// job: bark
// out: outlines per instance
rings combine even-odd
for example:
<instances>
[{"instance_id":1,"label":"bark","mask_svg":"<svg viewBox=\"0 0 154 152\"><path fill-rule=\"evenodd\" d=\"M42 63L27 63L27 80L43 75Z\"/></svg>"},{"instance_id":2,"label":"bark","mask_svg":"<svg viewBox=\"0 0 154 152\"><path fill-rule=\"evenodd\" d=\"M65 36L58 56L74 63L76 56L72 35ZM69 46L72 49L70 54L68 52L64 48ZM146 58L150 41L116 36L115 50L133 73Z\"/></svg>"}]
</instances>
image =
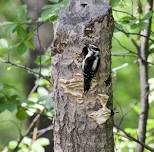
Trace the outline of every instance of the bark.
<instances>
[{"instance_id":1,"label":"bark","mask_svg":"<svg viewBox=\"0 0 154 152\"><path fill-rule=\"evenodd\" d=\"M148 116L149 106L149 102L148 98L149 92L148 75L148 65L147 60L149 49L149 39L151 31L151 27L152 17L149 17L148 21L147 19L147 25L145 29L141 34L145 35L147 37L142 37L141 40L141 46L139 52L140 60L139 58L140 82L140 95L141 111L139 119L138 128L138 138L140 142L145 143L146 135L146 129ZM153 0L148 0L147 3L147 13L152 12L153 4ZM142 152L144 151L144 147L142 145L138 144L137 147L137 152Z\"/></svg>"},{"instance_id":2,"label":"bark","mask_svg":"<svg viewBox=\"0 0 154 152\"><path fill-rule=\"evenodd\" d=\"M54 89L53 96L55 112L54 131L54 151L57 152L114 152L113 131L113 120L111 116L112 100L111 66L111 51L110 53L113 25L113 21L111 7L105 1L103 4L93 0L82 1L82 3L78 0L72 0L66 10L61 13L60 18L57 24L55 36L52 50L57 53L52 59L52 74L54 82ZM101 50L101 64L95 80L93 80L91 88L87 95L83 95L83 78L81 70L81 53L85 43L89 42L99 46Z\"/></svg>"}]
</instances>

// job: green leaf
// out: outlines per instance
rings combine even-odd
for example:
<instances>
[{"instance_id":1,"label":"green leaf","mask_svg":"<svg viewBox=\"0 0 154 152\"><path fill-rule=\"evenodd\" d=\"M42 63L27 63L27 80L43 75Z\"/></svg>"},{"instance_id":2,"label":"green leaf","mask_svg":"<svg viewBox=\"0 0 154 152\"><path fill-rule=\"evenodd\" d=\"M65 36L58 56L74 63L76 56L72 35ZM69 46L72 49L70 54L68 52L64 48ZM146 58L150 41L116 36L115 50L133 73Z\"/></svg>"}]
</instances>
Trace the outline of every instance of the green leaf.
<instances>
[{"instance_id":1,"label":"green leaf","mask_svg":"<svg viewBox=\"0 0 154 152\"><path fill-rule=\"evenodd\" d=\"M1 28L6 26L16 24L14 22L6 21L2 22L0 22L0 26Z\"/></svg>"},{"instance_id":2,"label":"green leaf","mask_svg":"<svg viewBox=\"0 0 154 152\"><path fill-rule=\"evenodd\" d=\"M140 20L141 21L137 20L134 20L134 22L131 22L130 25L131 29L135 29L142 30L145 28L146 24L146 23Z\"/></svg>"},{"instance_id":3,"label":"green leaf","mask_svg":"<svg viewBox=\"0 0 154 152\"><path fill-rule=\"evenodd\" d=\"M8 53L9 47L8 43L6 39L0 39L0 56L3 56Z\"/></svg>"},{"instance_id":4,"label":"green leaf","mask_svg":"<svg viewBox=\"0 0 154 152\"><path fill-rule=\"evenodd\" d=\"M46 86L50 84L49 81L48 81L45 79L38 79L37 81L36 79L36 84L40 86Z\"/></svg>"},{"instance_id":5,"label":"green leaf","mask_svg":"<svg viewBox=\"0 0 154 152\"><path fill-rule=\"evenodd\" d=\"M25 21L27 19L28 15L27 16L28 12L27 9L27 5L21 5L23 6L19 7L18 19L22 21Z\"/></svg>"},{"instance_id":6,"label":"green leaf","mask_svg":"<svg viewBox=\"0 0 154 152\"><path fill-rule=\"evenodd\" d=\"M47 0L52 4L57 4L59 1L60 0Z\"/></svg>"},{"instance_id":7,"label":"green leaf","mask_svg":"<svg viewBox=\"0 0 154 152\"><path fill-rule=\"evenodd\" d=\"M152 16L152 12L150 12L146 13L143 17L142 20L146 20L150 18Z\"/></svg>"},{"instance_id":8,"label":"green leaf","mask_svg":"<svg viewBox=\"0 0 154 152\"><path fill-rule=\"evenodd\" d=\"M34 50L35 48L35 47L32 41L30 40L28 40L23 43L29 48Z\"/></svg>"},{"instance_id":9,"label":"green leaf","mask_svg":"<svg viewBox=\"0 0 154 152\"><path fill-rule=\"evenodd\" d=\"M53 21L57 19L59 10L60 10L60 8L54 7L52 9L52 6L48 7L50 6L46 6L46 8L44 8L42 12L40 17L39 17L38 21L43 22L48 20Z\"/></svg>"},{"instance_id":10,"label":"green leaf","mask_svg":"<svg viewBox=\"0 0 154 152\"><path fill-rule=\"evenodd\" d=\"M46 107L46 110L49 110L53 109L53 105L51 96L47 95L43 96L42 96L38 99L38 103L44 106L45 109ZM50 111L50 112L51 112L52 111Z\"/></svg>"},{"instance_id":11,"label":"green leaf","mask_svg":"<svg viewBox=\"0 0 154 152\"><path fill-rule=\"evenodd\" d=\"M27 36L27 32L25 28L20 25L19 24L16 28L17 34L18 39L24 41Z\"/></svg>"},{"instance_id":12,"label":"green leaf","mask_svg":"<svg viewBox=\"0 0 154 152\"><path fill-rule=\"evenodd\" d=\"M32 139L28 137L24 137L23 142L22 140L22 144L24 144L28 146L31 146L32 142Z\"/></svg>"},{"instance_id":13,"label":"green leaf","mask_svg":"<svg viewBox=\"0 0 154 152\"><path fill-rule=\"evenodd\" d=\"M17 109L17 107L20 103L20 99L18 95L11 93L7 90L6 91L5 85L2 93L1 91L0 98L0 112L2 112L6 110L8 110L12 112L13 111Z\"/></svg>"},{"instance_id":14,"label":"green leaf","mask_svg":"<svg viewBox=\"0 0 154 152\"><path fill-rule=\"evenodd\" d=\"M5 101L5 97L4 99L3 97L4 101L1 100L0 103L0 112L2 112L6 110L10 111L11 112L15 110L16 110L17 106L16 102L11 101L13 102L3 102ZM1 99L2 99L2 98L1 97Z\"/></svg>"},{"instance_id":15,"label":"green leaf","mask_svg":"<svg viewBox=\"0 0 154 152\"><path fill-rule=\"evenodd\" d=\"M40 145L35 142L34 142L31 147L32 152L45 152L44 148Z\"/></svg>"},{"instance_id":16,"label":"green leaf","mask_svg":"<svg viewBox=\"0 0 154 152\"><path fill-rule=\"evenodd\" d=\"M36 143L42 146L46 146L50 144L49 139L45 138L40 138L36 140Z\"/></svg>"},{"instance_id":17,"label":"green leaf","mask_svg":"<svg viewBox=\"0 0 154 152\"><path fill-rule=\"evenodd\" d=\"M68 1L69 0L62 0L64 1L59 1L59 3L56 3L58 2L51 4L53 5L46 5L42 8L42 12L41 15L38 20L39 21L41 22L49 20L50 21L55 21L57 18L60 10L65 7Z\"/></svg>"},{"instance_id":18,"label":"green leaf","mask_svg":"<svg viewBox=\"0 0 154 152\"><path fill-rule=\"evenodd\" d=\"M0 49L4 48L2 49L7 48L9 47L8 43L6 39L0 39Z\"/></svg>"},{"instance_id":19,"label":"green leaf","mask_svg":"<svg viewBox=\"0 0 154 152\"><path fill-rule=\"evenodd\" d=\"M19 107L18 108L18 112L17 110L16 117L20 120L25 120L28 116L28 115L25 108Z\"/></svg>"},{"instance_id":20,"label":"green leaf","mask_svg":"<svg viewBox=\"0 0 154 152\"><path fill-rule=\"evenodd\" d=\"M125 16L120 19L120 20L123 24L127 24L131 22L131 20L133 20L137 19L132 16Z\"/></svg>"},{"instance_id":21,"label":"green leaf","mask_svg":"<svg viewBox=\"0 0 154 152\"><path fill-rule=\"evenodd\" d=\"M151 53L149 54L154 53L154 44L151 44L149 48L149 53Z\"/></svg>"},{"instance_id":22,"label":"green leaf","mask_svg":"<svg viewBox=\"0 0 154 152\"><path fill-rule=\"evenodd\" d=\"M35 48L35 47L32 41L33 34L34 33L30 32L26 35L25 34L24 43L26 47L34 50Z\"/></svg>"},{"instance_id":23,"label":"green leaf","mask_svg":"<svg viewBox=\"0 0 154 152\"><path fill-rule=\"evenodd\" d=\"M51 62L51 56L47 54L43 54L45 55L37 56L36 60L35 58L35 63L39 65L40 64L40 60L41 60L41 64L46 65L50 64Z\"/></svg>"},{"instance_id":24,"label":"green leaf","mask_svg":"<svg viewBox=\"0 0 154 152\"><path fill-rule=\"evenodd\" d=\"M10 141L8 146L10 150L16 149L14 148L17 146L18 142L16 141Z\"/></svg>"},{"instance_id":25,"label":"green leaf","mask_svg":"<svg viewBox=\"0 0 154 152\"><path fill-rule=\"evenodd\" d=\"M27 50L27 48L25 44L23 43L21 43L17 48L17 52L20 54L24 54Z\"/></svg>"},{"instance_id":26,"label":"green leaf","mask_svg":"<svg viewBox=\"0 0 154 152\"><path fill-rule=\"evenodd\" d=\"M122 0L111 0L110 2L112 6L113 7L118 6L121 1Z\"/></svg>"}]
</instances>

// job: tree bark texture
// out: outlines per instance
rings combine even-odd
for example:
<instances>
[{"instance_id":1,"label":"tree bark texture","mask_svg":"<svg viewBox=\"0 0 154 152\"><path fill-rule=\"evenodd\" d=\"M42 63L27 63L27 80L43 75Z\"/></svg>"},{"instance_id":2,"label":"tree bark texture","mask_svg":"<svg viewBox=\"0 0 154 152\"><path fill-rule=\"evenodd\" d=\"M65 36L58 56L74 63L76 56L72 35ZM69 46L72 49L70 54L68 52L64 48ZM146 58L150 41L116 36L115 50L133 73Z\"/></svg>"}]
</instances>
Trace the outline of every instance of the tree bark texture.
<instances>
[{"instance_id":1,"label":"tree bark texture","mask_svg":"<svg viewBox=\"0 0 154 152\"><path fill-rule=\"evenodd\" d=\"M55 34L53 45L53 51L57 53L52 59L52 75L54 82L54 87L53 96L55 112L54 129L54 151L57 152L114 152L113 131L113 120L111 116L112 100L111 66L111 52L110 52L113 27L113 20L111 8L106 2L102 3L92 0L88 0L80 2L79 0L72 0L66 10L61 13L60 18L57 24ZM85 95L83 95L83 77L81 69L81 53L85 43L91 43L97 45L101 50L101 64L95 79L92 82L91 90Z\"/></svg>"},{"instance_id":2,"label":"tree bark texture","mask_svg":"<svg viewBox=\"0 0 154 152\"><path fill-rule=\"evenodd\" d=\"M140 142L145 143L146 135L146 129L148 117L149 105L149 98L148 100L149 92L148 75L148 64L147 60L149 52L149 39L151 31L152 17L152 16L147 20L147 24L145 29L141 34L145 35L145 37L141 37L141 43L139 53L139 58L140 56L139 62L140 86L140 95L141 111L138 124L138 138ZM147 0L147 13L148 13L152 12L153 6L153 0ZM138 144L137 147L137 152L142 152L144 151L144 147L142 145Z\"/></svg>"}]
</instances>

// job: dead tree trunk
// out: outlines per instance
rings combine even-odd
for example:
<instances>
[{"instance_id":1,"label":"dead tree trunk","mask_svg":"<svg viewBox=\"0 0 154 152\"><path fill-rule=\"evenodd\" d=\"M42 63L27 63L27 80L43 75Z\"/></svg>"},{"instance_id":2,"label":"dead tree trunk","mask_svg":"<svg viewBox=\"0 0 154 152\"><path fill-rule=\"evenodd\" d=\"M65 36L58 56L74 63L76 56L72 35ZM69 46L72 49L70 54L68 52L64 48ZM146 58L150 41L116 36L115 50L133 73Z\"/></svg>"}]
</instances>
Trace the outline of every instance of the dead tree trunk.
<instances>
[{"instance_id":1,"label":"dead tree trunk","mask_svg":"<svg viewBox=\"0 0 154 152\"><path fill-rule=\"evenodd\" d=\"M54 131L54 151L57 152L114 152L113 131L113 120L111 116L112 100L111 66L111 52L110 52L113 27L113 21L111 7L105 2L99 2L92 0L87 0L80 2L80 0L71 0L69 7L65 11L61 13L57 27L53 44L53 50L58 53L52 59L53 68L52 66L52 74L54 82L54 91L53 95L55 112ZM101 50L101 64L95 79L92 82L92 86L87 95L83 95L83 78L81 68L81 59L80 55L85 43L91 43L97 45Z\"/></svg>"}]
</instances>

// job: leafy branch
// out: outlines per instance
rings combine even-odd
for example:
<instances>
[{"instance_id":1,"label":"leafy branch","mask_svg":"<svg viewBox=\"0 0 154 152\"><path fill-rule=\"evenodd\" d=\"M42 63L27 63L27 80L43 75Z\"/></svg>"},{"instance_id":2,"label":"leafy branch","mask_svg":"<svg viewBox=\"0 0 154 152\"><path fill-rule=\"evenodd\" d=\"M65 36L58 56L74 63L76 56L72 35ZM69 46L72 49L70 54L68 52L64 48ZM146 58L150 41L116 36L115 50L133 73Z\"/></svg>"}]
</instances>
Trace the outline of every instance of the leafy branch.
<instances>
[{"instance_id":1,"label":"leafy branch","mask_svg":"<svg viewBox=\"0 0 154 152\"><path fill-rule=\"evenodd\" d=\"M116 26L114 27L119 31L128 35L135 35L143 37L148 39L152 41L153 43L154 41L154 40L149 37L146 36L146 35L139 33L132 32L128 32Z\"/></svg>"},{"instance_id":2,"label":"leafy branch","mask_svg":"<svg viewBox=\"0 0 154 152\"><path fill-rule=\"evenodd\" d=\"M28 72L29 73L33 73L31 74L37 75L37 76L42 78L45 79L51 83L52 83L49 76L44 76L42 73L38 72L37 72L26 66L22 66L24 65L14 63L8 60L6 60L0 59L0 62L6 64L19 68L20 68Z\"/></svg>"},{"instance_id":3,"label":"leafy branch","mask_svg":"<svg viewBox=\"0 0 154 152\"><path fill-rule=\"evenodd\" d=\"M19 146L24 138L25 137L29 135L31 131L31 130L34 126L38 120L40 116L40 114L38 114L33 120L29 126L25 134L24 135L20 135L19 141L18 142L16 146L13 151L13 152L17 152L19 147Z\"/></svg>"},{"instance_id":4,"label":"leafy branch","mask_svg":"<svg viewBox=\"0 0 154 152\"><path fill-rule=\"evenodd\" d=\"M154 148L153 148L146 144L142 142L135 138L124 130L119 127L118 126L114 124L114 127L118 130L115 132L114 133L128 139L133 141L141 145L148 150L152 152L154 151Z\"/></svg>"}]
</instances>

